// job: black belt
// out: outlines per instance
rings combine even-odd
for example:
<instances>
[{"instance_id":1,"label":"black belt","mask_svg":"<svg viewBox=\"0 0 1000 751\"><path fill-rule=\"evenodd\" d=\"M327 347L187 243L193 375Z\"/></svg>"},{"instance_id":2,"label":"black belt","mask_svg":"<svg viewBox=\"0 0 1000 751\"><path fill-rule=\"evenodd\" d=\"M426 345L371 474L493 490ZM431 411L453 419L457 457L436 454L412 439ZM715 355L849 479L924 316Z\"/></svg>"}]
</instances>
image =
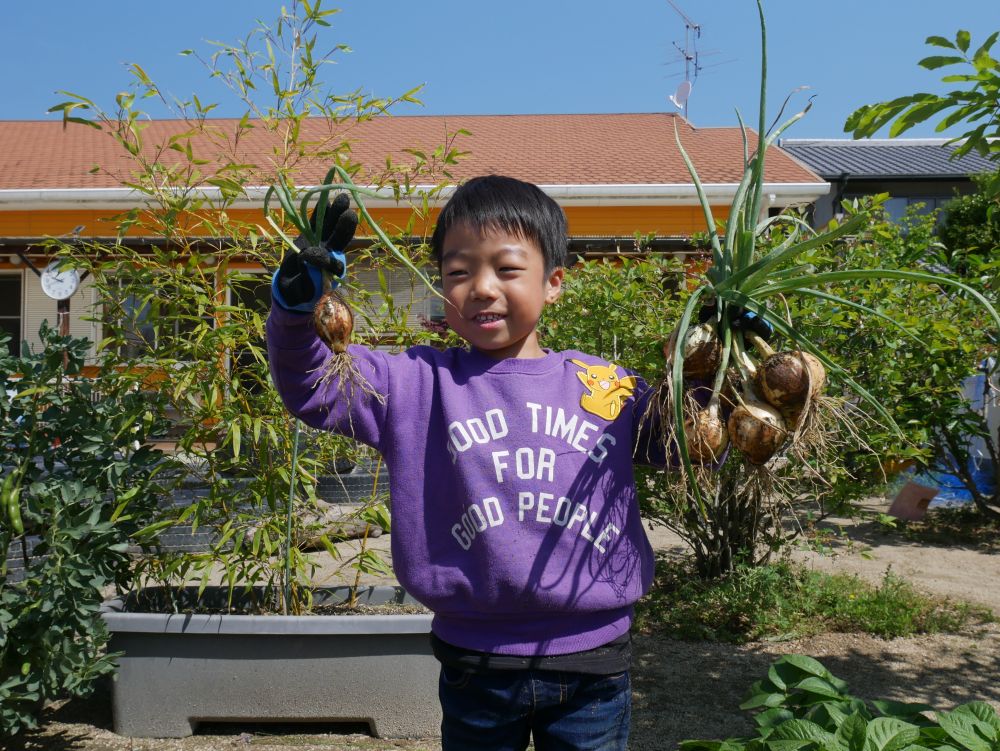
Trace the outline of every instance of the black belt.
<instances>
[{"instance_id":1,"label":"black belt","mask_svg":"<svg viewBox=\"0 0 1000 751\"><path fill-rule=\"evenodd\" d=\"M630 632L626 632L612 641L593 649L558 655L520 656L483 652L465 649L445 642L432 633L431 639L434 656L444 665L479 672L515 670L541 670L603 675L617 674L630 669L632 653Z\"/></svg>"}]
</instances>

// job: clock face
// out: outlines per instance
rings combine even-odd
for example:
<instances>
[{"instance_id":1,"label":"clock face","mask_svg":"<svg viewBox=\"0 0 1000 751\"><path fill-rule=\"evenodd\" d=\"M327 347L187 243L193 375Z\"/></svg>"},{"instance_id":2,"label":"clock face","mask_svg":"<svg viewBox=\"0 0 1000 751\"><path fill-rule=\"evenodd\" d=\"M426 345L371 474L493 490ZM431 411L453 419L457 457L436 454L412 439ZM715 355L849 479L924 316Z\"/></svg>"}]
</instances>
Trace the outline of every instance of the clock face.
<instances>
[{"instance_id":1,"label":"clock face","mask_svg":"<svg viewBox=\"0 0 1000 751\"><path fill-rule=\"evenodd\" d=\"M61 262L53 260L43 271L40 279L43 292L50 297L56 300L63 300L68 298L77 290L79 283L79 274L75 269L65 268L60 268Z\"/></svg>"}]
</instances>

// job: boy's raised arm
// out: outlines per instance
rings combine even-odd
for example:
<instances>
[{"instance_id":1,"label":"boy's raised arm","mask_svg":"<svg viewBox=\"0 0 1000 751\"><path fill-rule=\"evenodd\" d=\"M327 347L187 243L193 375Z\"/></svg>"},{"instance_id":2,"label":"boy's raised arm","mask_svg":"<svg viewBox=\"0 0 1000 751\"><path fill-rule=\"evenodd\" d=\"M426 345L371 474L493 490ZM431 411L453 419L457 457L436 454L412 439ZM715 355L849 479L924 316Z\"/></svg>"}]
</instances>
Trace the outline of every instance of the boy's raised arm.
<instances>
[{"instance_id":1,"label":"boy's raised arm","mask_svg":"<svg viewBox=\"0 0 1000 751\"><path fill-rule=\"evenodd\" d=\"M349 377L332 377L329 367L331 352L315 333L312 313L325 289L337 287L346 274L346 250L359 222L346 194L339 194L326 210L321 247L306 247L301 237L295 241L300 250L287 249L281 264L272 277L272 308L266 327L268 353L272 380L288 410L311 426L344 434L378 448L385 416L385 400L381 397L389 388L384 354L355 346L337 357L350 357L353 364Z\"/></svg>"}]
</instances>

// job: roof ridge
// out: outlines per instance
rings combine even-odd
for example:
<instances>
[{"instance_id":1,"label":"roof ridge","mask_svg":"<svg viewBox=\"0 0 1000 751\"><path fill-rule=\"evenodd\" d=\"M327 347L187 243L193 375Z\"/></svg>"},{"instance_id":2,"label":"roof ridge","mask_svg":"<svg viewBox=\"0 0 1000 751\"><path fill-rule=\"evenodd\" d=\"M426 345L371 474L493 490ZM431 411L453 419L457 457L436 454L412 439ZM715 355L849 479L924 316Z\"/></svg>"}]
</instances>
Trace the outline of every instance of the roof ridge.
<instances>
[{"instance_id":1,"label":"roof ridge","mask_svg":"<svg viewBox=\"0 0 1000 751\"><path fill-rule=\"evenodd\" d=\"M658 116L675 117L686 120L679 112L634 112L536 113L502 113L496 114L474 113L455 113L437 114L427 113L405 114L393 114L389 113L377 115L373 119L381 118L390 119L414 119L447 118L452 117L497 119L501 118L582 117L613 117ZM16 118L10 119L0 118L0 124L50 124L63 125L62 119L34 119ZM204 122L239 122L241 117L234 116L230 117L205 117ZM182 123L187 121L182 118L150 118L149 122L162 123ZM323 116L305 117L306 122L323 120ZM259 118L250 118L251 122ZM726 126L711 126L715 127L728 127ZM727 126L734 128L738 126Z\"/></svg>"},{"instance_id":2,"label":"roof ridge","mask_svg":"<svg viewBox=\"0 0 1000 751\"><path fill-rule=\"evenodd\" d=\"M808 145L872 146L904 146L927 145L946 145L952 143L960 143L965 139L933 138L895 138L873 139L853 139L847 138L843 139L825 138L784 138L779 140L779 145L803 146Z\"/></svg>"}]
</instances>

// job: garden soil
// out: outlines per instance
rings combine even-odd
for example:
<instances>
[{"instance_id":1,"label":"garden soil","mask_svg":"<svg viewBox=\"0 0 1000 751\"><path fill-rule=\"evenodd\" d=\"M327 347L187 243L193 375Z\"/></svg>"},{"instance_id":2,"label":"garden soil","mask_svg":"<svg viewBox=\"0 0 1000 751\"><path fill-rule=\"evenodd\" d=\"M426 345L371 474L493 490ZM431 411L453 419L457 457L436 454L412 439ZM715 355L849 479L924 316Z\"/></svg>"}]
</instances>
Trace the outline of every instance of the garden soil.
<instances>
[{"instance_id":1,"label":"garden soil","mask_svg":"<svg viewBox=\"0 0 1000 751\"><path fill-rule=\"evenodd\" d=\"M630 749L645 751L674 749L680 740L730 737L753 732L750 717L737 707L752 682L764 676L768 665L781 654L798 653L813 656L850 684L851 692L864 698L922 702L944 710L970 700L985 700L1000 708L1000 624L990 624L959 635L922 636L888 641L860 634L827 634L791 641L758 642L740 646L702 642L683 642L655 635L635 635L634 700ZM1000 616L1000 551L995 547L939 547L914 543L871 522L835 518L822 524L828 533L823 554L806 548L795 552L793 557L817 569L855 574L877 584L889 569L929 593L986 604ZM43 728L11 748L51 751L205 751L211 749L270 749L404 751L439 748L438 742L376 739L362 734L270 732L255 728L233 728L231 733L167 740L131 739L113 734L108 691L99 691L93 698L57 703L46 709ZM683 544L665 529L651 528L650 537L659 554L684 555ZM316 578L332 585L343 581L336 571L318 571ZM388 555L388 534L371 541ZM365 582L385 584L385 579L366 577ZM870 510L885 510L881 501L875 501Z\"/></svg>"}]
</instances>

